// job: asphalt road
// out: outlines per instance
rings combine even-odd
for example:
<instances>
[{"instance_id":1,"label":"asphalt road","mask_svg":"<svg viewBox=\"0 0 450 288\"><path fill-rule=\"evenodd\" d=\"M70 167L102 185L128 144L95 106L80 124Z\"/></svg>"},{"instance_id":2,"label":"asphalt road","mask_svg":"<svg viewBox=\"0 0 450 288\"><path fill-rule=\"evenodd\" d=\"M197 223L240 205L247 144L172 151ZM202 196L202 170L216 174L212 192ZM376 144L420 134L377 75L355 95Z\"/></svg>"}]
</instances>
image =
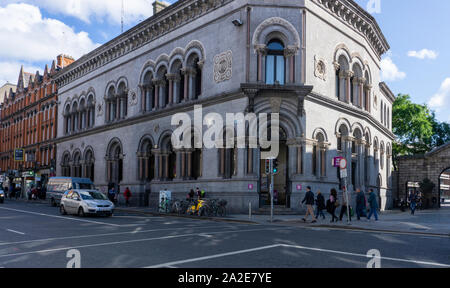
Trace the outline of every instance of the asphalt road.
<instances>
[{"instance_id":1,"label":"asphalt road","mask_svg":"<svg viewBox=\"0 0 450 288\"><path fill-rule=\"evenodd\" d=\"M286 226L245 224L165 217L156 217L126 214L117 214L111 218L81 218L74 216L60 216L58 209L42 204L7 201L4 205L0 204L0 267L9 268L25 267L30 268L65 268L70 260L78 259L82 268L136 267L219 268L295 268L312 267L325 268L334 267L365 268L371 259L366 256L369 250L377 249L380 253L381 268L404 267L450 268L450 237L430 237L418 235L389 234L321 229Z\"/></svg>"}]
</instances>

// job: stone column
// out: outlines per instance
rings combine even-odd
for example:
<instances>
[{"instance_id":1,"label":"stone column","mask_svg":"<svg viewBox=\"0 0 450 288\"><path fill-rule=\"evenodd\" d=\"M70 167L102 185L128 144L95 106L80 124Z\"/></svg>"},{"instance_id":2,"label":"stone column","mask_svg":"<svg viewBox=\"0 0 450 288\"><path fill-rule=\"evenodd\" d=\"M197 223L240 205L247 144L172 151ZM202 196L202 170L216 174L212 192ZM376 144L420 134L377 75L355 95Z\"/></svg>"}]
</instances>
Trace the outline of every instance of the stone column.
<instances>
[{"instance_id":1,"label":"stone column","mask_svg":"<svg viewBox=\"0 0 450 288\"><path fill-rule=\"evenodd\" d=\"M260 44L255 47L258 57L257 61L258 61L257 81L258 82L263 82L264 80L263 74L264 70L264 59L267 54L267 49L266 45L262 44Z\"/></svg>"},{"instance_id":2,"label":"stone column","mask_svg":"<svg viewBox=\"0 0 450 288\"><path fill-rule=\"evenodd\" d=\"M284 56L286 60L286 78L289 84L291 84L295 82L295 77L294 70L295 72L294 65L294 58L297 51L298 50L294 47L289 47L284 50Z\"/></svg>"},{"instance_id":3,"label":"stone column","mask_svg":"<svg viewBox=\"0 0 450 288\"><path fill-rule=\"evenodd\" d=\"M183 86L184 92L184 97L183 101L185 102L188 101L189 97L188 98L189 84L189 75L186 68L183 68L182 71L182 73L184 77L184 88Z\"/></svg>"},{"instance_id":4,"label":"stone column","mask_svg":"<svg viewBox=\"0 0 450 288\"><path fill-rule=\"evenodd\" d=\"M193 149L192 151L191 149L186 151L187 163L187 175L188 179L192 179L193 174L192 167L193 162L192 164L193 158L192 160Z\"/></svg>"},{"instance_id":5,"label":"stone column","mask_svg":"<svg viewBox=\"0 0 450 288\"><path fill-rule=\"evenodd\" d=\"M154 92L153 110L154 110L158 109L159 105L159 95L160 91L159 86L159 81L155 79L156 80L153 80L154 85L155 89L154 87L155 94Z\"/></svg>"},{"instance_id":6,"label":"stone column","mask_svg":"<svg viewBox=\"0 0 450 288\"><path fill-rule=\"evenodd\" d=\"M351 97L351 91L352 87L351 86L351 82L350 80L353 75L353 72L351 71L345 71L344 75L345 75L346 86L345 101L348 103L350 103Z\"/></svg>"},{"instance_id":7,"label":"stone column","mask_svg":"<svg viewBox=\"0 0 450 288\"><path fill-rule=\"evenodd\" d=\"M364 108L363 104L364 90L364 84L366 81L366 79L362 77L358 79L359 89L358 94L359 92L359 101L358 105L360 108Z\"/></svg>"},{"instance_id":8,"label":"stone column","mask_svg":"<svg viewBox=\"0 0 450 288\"><path fill-rule=\"evenodd\" d=\"M166 82L163 80L162 79L159 83L159 108L164 108L167 104L165 99L166 89Z\"/></svg>"},{"instance_id":9,"label":"stone column","mask_svg":"<svg viewBox=\"0 0 450 288\"><path fill-rule=\"evenodd\" d=\"M176 155L176 179L181 180L183 178L182 171L182 164L183 166L182 159L182 154L183 154L182 150L175 150Z\"/></svg>"},{"instance_id":10,"label":"stone column","mask_svg":"<svg viewBox=\"0 0 450 288\"><path fill-rule=\"evenodd\" d=\"M359 95L358 79L355 77L352 82L353 95L353 99L352 104L354 106L359 106L358 99L359 98L358 93Z\"/></svg>"},{"instance_id":11,"label":"stone column","mask_svg":"<svg viewBox=\"0 0 450 288\"><path fill-rule=\"evenodd\" d=\"M303 162L304 148L305 150L304 146L297 146L296 170L296 174L300 175L303 174Z\"/></svg>"},{"instance_id":12,"label":"stone column","mask_svg":"<svg viewBox=\"0 0 450 288\"><path fill-rule=\"evenodd\" d=\"M169 103L166 103L166 105L171 106L174 102L174 94L175 92L174 81L177 75L175 74L166 74L166 78L168 79L169 83Z\"/></svg>"},{"instance_id":13,"label":"stone column","mask_svg":"<svg viewBox=\"0 0 450 288\"><path fill-rule=\"evenodd\" d=\"M116 95L116 100L115 98L116 104L116 113L115 117L116 115L115 119L120 119L120 114L121 116L120 112L121 108L120 110L121 107L120 102L120 96L118 95Z\"/></svg>"},{"instance_id":14,"label":"stone column","mask_svg":"<svg viewBox=\"0 0 450 288\"><path fill-rule=\"evenodd\" d=\"M158 149L154 149L153 151L152 149L152 153L155 157L154 158L155 161L154 166L154 179L157 180L161 180L161 174L162 168L160 165L160 157L161 151Z\"/></svg>"},{"instance_id":15,"label":"stone column","mask_svg":"<svg viewBox=\"0 0 450 288\"><path fill-rule=\"evenodd\" d=\"M370 114L371 112L371 104L372 106L371 92L372 86L370 85L366 85L365 88L367 94L366 99L366 112L367 110Z\"/></svg>"}]
</instances>

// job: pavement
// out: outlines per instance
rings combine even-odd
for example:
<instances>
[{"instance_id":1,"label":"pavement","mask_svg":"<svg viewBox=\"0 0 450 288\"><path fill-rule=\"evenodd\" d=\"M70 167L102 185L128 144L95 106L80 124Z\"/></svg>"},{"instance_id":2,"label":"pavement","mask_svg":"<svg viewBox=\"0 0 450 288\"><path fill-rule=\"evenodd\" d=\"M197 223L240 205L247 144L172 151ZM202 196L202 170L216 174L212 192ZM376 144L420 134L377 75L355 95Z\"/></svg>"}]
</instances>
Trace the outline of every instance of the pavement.
<instances>
[{"instance_id":1,"label":"pavement","mask_svg":"<svg viewBox=\"0 0 450 288\"><path fill-rule=\"evenodd\" d=\"M415 215L411 215L409 211L402 212L398 210L379 212L379 220L375 221L373 217L370 221L363 217L360 222L354 216L351 223L347 223L346 216L341 222L330 223L330 215L326 214L326 219L319 218L317 223L305 223L302 221L303 215L274 215L272 224L279 225L289 225L353 230L364 230L384 232L397 232L424 235L433 235L446 236L450 237L450 207L446 206L440 209L416 211ZM206 220L247 223L262 224L272 223L270 215L256 215L234 214L226 217L201 217ZM162 213L158 213L156 210L142 207L119 207L116 211L135 213L139 213L157 216L188 217L193 219L197 219L200 217L192 216L187 216L169 215Z\"/></svg>"},{"instance_id":2,"label":"pavement","mask_svg":"<svg viewBox=\"0 0 450 288\"><path fill-rule=\"evenodd\" d=\"M267 216L256 216L250 221L238 218L243 215L234 215L219 220L148 215L141 212L126 212L119 209L112 218L65 216L60 215L58 209L50 206L46 203L7 200L5 204L0 204L0 267L11 268L64 268L78 263L81 268L161 268L361 268L365 268L372 259L367 256L379 254L380 268L450 268L450 237L443 235L429 235L412 233L347 230L336 227L330 228L292 223L293 219L273 224L267 222ZM406 214L395 213L399 217L406 217ZM424 222L432 220L423 215Z\"/></svg>"}]
</instances>

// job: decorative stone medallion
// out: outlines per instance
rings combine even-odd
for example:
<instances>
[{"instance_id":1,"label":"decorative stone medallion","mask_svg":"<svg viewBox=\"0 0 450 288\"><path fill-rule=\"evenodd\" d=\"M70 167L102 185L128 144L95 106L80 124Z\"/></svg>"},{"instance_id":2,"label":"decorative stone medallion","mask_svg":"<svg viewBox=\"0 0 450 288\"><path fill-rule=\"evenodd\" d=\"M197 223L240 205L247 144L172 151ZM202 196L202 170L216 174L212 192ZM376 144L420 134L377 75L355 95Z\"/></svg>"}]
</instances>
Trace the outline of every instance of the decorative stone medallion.
<instances>
[{"instance_id":1,"label":"decorative stone medallion","mask_svg":"<svg viewBox=\"0 0 450 288\"><path fill-rule=\"evenodd\" d=\"M96 108L97 112L96 110L97 117L99 117L103 116L103 107L102 103L99 103Z\"/></svg>"},{"instance_id":2,"label":"decorative stone medallion","mask_svg":"<svg viewBox=\"0 0 450 288\"><path fill-rule=\"evenodd\" d=\"M281 98L277 97L272 97L271 99L270 97L270 102L272 113L280 113L281 107L281 102L282 102Z\"/></svg>"},{"instance_id":3,"label":"decorative stone medallion","mask_svg":"<svg viewBox=\"0 0 450 288\"><path fill-rule=\"evenodd\" d=\"M325 81L326 81L326 68L325 61L322 59L316 56L315 57L315 75L316 77Z\"/></svg>"},{"instance_id":4,"label":"decorative stone medallion","mask_svg":"<svg viewBox=\"0 0 450 288\"><path fill-rule=\"evenodd\" d=\"M375 94L373 98L374 100L373 106L376 110L378 106L378 98L376 94Z\"/></svg>"},{"instance_id":5,"label":"decorative stone medallion","mask_svg":"<svg viewBox=\"0 0 450 288\"><path fill-rule=\"evenodd\" d=\"M135 91L131 91L129 92L130 106L134 106L138 104L138 100L137 95Z\"/></svg>"},{"instance_id":6,"label":"decorative stone medallion","mask_svg":"<svg viewBox=\"0 0 450 288\"><path fill-rule=\"evenodd\" d=\"M232 52L233 51L229 50L214 57L214 79L216 83L218 83L229 80L232 78Z\"/></svg>"}]
</instances>

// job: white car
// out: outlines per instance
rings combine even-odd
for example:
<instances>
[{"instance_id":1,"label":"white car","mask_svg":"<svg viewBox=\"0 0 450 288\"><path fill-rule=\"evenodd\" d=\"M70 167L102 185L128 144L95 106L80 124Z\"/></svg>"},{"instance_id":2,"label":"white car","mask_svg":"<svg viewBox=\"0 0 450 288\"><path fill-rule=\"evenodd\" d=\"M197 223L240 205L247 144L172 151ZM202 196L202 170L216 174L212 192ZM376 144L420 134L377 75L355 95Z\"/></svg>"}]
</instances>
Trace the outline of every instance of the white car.
<instances>
[{"instance_id":1,"label":"white car","mask_svg":"<svg viewBox=\"0 0 450 288\"><path fill-rule=\"evenodd\" d=\"M110 217L113 215L115 207L113 203L107 199L105 195L98 191L94 190L68 190L62 197L60 207L60 213L63 215L70 214L79 215L81 218L87 215L91 215L106 216Z\"/></svg>"}]
</instances>

